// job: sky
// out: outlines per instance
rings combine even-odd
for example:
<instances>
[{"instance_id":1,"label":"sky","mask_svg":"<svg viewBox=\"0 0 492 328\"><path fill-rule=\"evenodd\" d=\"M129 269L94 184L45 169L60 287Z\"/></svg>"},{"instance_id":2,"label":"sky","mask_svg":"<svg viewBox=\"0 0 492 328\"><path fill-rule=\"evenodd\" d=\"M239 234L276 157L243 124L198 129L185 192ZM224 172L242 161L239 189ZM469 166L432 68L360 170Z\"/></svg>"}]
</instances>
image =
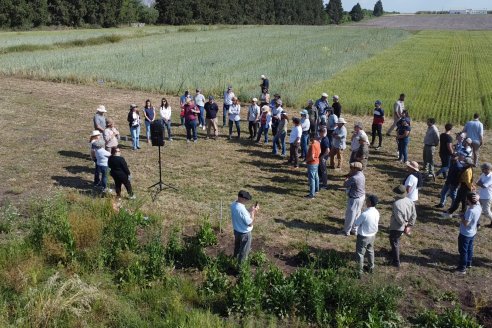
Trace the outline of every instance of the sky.
<instances>
[{"instance_id":1,"label":"sky","mask_svg":"<svg viewBox=\"0 0 492 328\"><path fill-rule=\"evenodd\" d=\"M397 11L403 13L412 13L418 11L434 11L456 9L485 9L492 10L492 0L411 0L382 0L384 11ZM342 0L342 3L344 10L349 11L358 1L363 9L373 9L377 0Z\"/></svg>"}]
</instances>

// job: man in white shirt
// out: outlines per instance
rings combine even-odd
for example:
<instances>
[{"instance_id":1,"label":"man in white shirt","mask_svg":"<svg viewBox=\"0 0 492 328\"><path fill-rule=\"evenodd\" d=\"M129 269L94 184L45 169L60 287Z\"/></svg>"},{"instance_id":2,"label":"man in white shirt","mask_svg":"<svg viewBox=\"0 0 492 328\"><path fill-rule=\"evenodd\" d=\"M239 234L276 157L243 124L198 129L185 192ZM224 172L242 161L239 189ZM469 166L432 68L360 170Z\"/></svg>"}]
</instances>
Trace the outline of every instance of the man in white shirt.
<instances>
[{"instance_id":1,"label":"man in white shirt","mask_svg":"<svg viewBox=\"0 0 492 328\"><path fill-rule=\"evenodd\" d=\"M378 226L380 215L376 207L378 203L378 198L374 195L368 195L366 202L367 209L356 219L355 224L357 228L356 255L357 255L359 272L361 274L363 273L364 265L364 259L366 251L369 254L367 271L372 274L374 267L374 244L376 235L378 231Z\"/></svg>"},{"instance_id":2,"label":"man in white shirt","mask_svg":"<svg viewBox=\"0 0 492 328\"><path fill-rule=\"evenodd\" d=\"M205 129L205 114L204 112L205 98L201 92L201 90L200 89L196 89L196 94L194 99L195 101L195 105L199 108L200 112L199 119L199 127L201 127L204 131Z\"/></svg>"},{"instance_id":3,"label":"man in white shirt","mask_svg":"<svg viewBox=\"0 0 492 328\"><path fill-rule=\"evenodd\" d=\"M229 109L229 108L232 104L232 100L235 96L234 92L232 90L232 86L228 86L227 90L224 93L223 113L223 128L226 127L226 120Z\"/></svg>"},{"instance_id":4,"label":"man in white shirt","mask_svg":"<svg viewBox=\"0 0 492 328\"><path fill-rule=\"evenodd\" d=\"M402 114L405 109L404 101L405 99L405 94L401 93L399 98L395 103L393 109L393 123L387 132L387 136L390 136L392 131L396 128L397 124L398 121L402 118Z\"/></svg>"},{"instance_id":5,"label":"man in white shirt","mask_svg":"<svg viewBox=\"0 0 492 328\"><path fill-rule=\"evenodd\" d=\"M257 211L259 210L258 204L247 209L245 205L250 201L252 197L247 191L242 190L239 191L237 200L232 203L230 207L235 240L234 245L234 257L236 257L240 263L246 260L250 251L252 238L251 232L253 229L253 225Z\"/></svg>"},{"instance_id":6,"label":"man in white shirt","mask_svg":"<svg viewBox=\"0 0 492 328\"><path fill-rule=\"evenodd\" d=\"M289 164L293 164L295 168L299 168L298 162L299 156L298 157L300 141L302 134L302 129L300 125L300 119L295 117L293 119L293 123L294 125L291 131L289 139L290 149L290 157L288 162Z\"/></svg>"},{"instance_id":7,"label":"man in white shirt","mask_svg":"<svg viewBox=\"0 0 492 328\"><path fill-rule=\"evenodd\" d=\"M252 98L251 103L251 104L248 109L248 127L250 135L251 136L247 139L253 140L255 139L257 134L258 128L258 124L260 117L260 108L257 104L258 100L257 98Z\"/></svg>"},{"instance_id":8,"label":"man in white shirt","mask_svg":"<svg viewBox=\"0 0 492 328\"><path fill-rule=\"evenodd\" d=\"M407 197L415 203L418 199L418 186L419 180L417 176L419 173L419 165L416 161L406 162L408 172L410 172L410 173L405 180L404 185L406 189L407 193Z\"/></svg>"},{"instance_id":9,"label":"man in white shirt","mask_svg":"<svg viewBox=\"0 0 492 328\"><path fill-rule=\"evenodd\" d=\"M491 209L492 203L492 164L487 162L481 165L482 174L480 175L479 180L475 183L479 188L479 198L480 204L482 208L482 214L486 217L491 220L490 227L492 227L492 213Z\"/></svg>"},{"instance_id":10,"label":"man in white shirt","mask_svg":"<svg viewBox=\"0 0 492 328\"><path fill-rule=\"evenodd\" d=\"M472 141L473 159L475 167L478 166L478 162L479 152L480 149L483 144L483 125L479 119L480 117L478 113L475 113L472 120L466 123L463 130L466 134Z\"/></svg>"}]
</instances>

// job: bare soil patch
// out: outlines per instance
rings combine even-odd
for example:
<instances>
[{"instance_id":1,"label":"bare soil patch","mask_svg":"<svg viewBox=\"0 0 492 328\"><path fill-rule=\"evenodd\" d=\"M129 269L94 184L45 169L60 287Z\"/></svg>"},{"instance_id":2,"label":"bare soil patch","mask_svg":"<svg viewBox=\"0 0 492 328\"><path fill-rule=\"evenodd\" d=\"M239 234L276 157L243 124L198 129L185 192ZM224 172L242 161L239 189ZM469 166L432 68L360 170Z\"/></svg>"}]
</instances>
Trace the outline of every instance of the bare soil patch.
<instances>
[{"instance_id":1,"label":"bare soil patch","mask_svg":"<svg viewBox=\"0 0 492 328\"><path fill-rule=\"evenodd\" d=\"M147 188L158 180L157 149L143 143L140 151L129 151L130 141L122 141L123 153L134 176L133 183L139 200L146 211L165 217L165 226L180 225L187 231L194 229L206 214L218 225L222 206L220 245L215 251L232 252L232 237L228 208L240 188L249 189L262 208L254 231L253 250L264 249L270 259L289 272L295 269L296 263L293 259L302 244L318 250L333 250L348 258L353 258L356 240L335 234L342 228L346 200L342 185L346 167L341 171L329 170L330 190L322 191L315 200L309 201L304 198L308 191L305 167L295 170L288 167L283 159L272 156L270 146L256 145L247 140L246 125L243 120L241 140L226 140L227 131L223 128L218 141L204 140L204 131L200 130L198 143L186 144L184 128L173 126L176 140L163 148L163 180L178 187L178 191L164 190L153 203ZM42 196L57 190L74 190L92 195L92 163L89 158L88 137L92 128L92 119L97 105L104 104L123 135L129 134L126 118L129 103L142 104L149 97L156 106L162 95L131 90L113 89L102 86L83 86L0 77L0 113L3 118L0 122L0 170L4 178L0 180L0 197L21 205L27 203L30 197ZM474 268L465 276L456 276L453 271L458 261L457 246L458 220L442 220L434 207L443 179L427 184L421 192L418 207L418 221L412 236L402 239L402 268L398 271L385 264L389 247L387 231L393 199L392 188L402 181L406 175L404 166L398 164L394 155L396 144L392 138L385 137L382 151L371 151L367 172L367 192L377 194L381 200L380 232L376 242L377 272L372 276L363 277L369 283L382 280L400 285L404 288L402 311L404 315L414 314L423 308L449 306L449 299L456 299L470 312L479 316L484 324L490 324L490 314L492 287L486 283L492 277L492 228L481 228L476 239ZM413 122L410 158L420 161L425 123ZM492 139L488 130L482 159L492 161L490 153ZM371 118L345 115L350 130L353 122L361 120L369 129ZM174 123L179 123L178 97L170 96ZM288 109L293 114L299 110Z\"/></svg>"}]
</instances>

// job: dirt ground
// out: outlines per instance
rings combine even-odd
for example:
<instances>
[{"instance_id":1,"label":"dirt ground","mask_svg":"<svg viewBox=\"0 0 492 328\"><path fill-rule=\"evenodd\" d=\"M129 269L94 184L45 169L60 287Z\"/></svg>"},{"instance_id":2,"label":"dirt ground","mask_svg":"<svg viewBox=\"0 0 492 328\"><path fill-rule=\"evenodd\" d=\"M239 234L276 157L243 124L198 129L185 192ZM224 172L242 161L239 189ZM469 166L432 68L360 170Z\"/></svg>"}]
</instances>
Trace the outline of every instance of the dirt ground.
<instances>
[{"instance_id":1,"label":"dirt ground","mask_svg":"<svg viewBox=\"0 0 492 328\"><path fill-rule=\"evenodd\" d=\"M352 24L353 26L362 27L393 28L396 28L408 30L492 30L492 15L410 15L387 15L377 18Z\"/></svg>"},{"instance_id":2,"label":"dirt ground","mask_svg":"<svg viewBox=\"0 0 492 328\"><path fill-rule=\"evenodd\" d=\"M351 259L355 248L355 238L336 235L342 227L346 200L342 185L347 169L329 171L330 190L322 191L314 201L304 199L308 189L305 166L297 170L289 168L283 159L271 155L270 145L256 145L247 140L247 128L243 120L241 140L225 140L226 130L222 130L218 141L204 139L204 131L200 130L198 143L185 143L185 129L178 127L178 97L168 97L173 108L174 140L163 148L163 180L178 190L166 189L153 201L147 188L158 180L157 149L145 144L145 137L140 151L130 151L130 141L122 141L122 150L134 177L132 182L144 210L165 217L165 226L178 225L189 231L207 214L222 229L218 249L231 253L231 228L227 209L239 189L248 189L260 204L261 209L254 231L253 250L263 249L271 260L289 272L295 269L294 256L302 245L321 250L332 249ZM0 167L3 177L0 181L0 197L4 202L7 198L22 207L33 197L41 197L57 190L72 190L93 196L92 180L93 164L90 160L88 140L96 107L103 103L124 137L129 133L126 119L129 103L142 104L149 97L156 107L162 95L131 90L115 89L97 85L91 86L61 84L0 76L0 109L1 119ZM442 220L439 212L434 207L443 179L428 183L420 193L418 205L418 220L413 235L402 239L402 266L399 271L385 264L389 248L387 227L394 198L391 190L405 178L405 168L396 161L394 139L385 136L382 151L371 151L367 172L367 192L377 194L381 200L380 232L376 244L376 274L364 277L368 283L382 280L401 285L405 291L402 300L402 315L410 315L429 307L442 308L457 300L470 312L480 317L486 326L492 326L492 288L488 282L492 275L492 228L482 227L476 239L474 268L465 276L458 276L453 272L458 260L457 247L458 223L456 219ZM410 158L421 161L422 143L425 124L413 122ZM345 114L349 131L356 119L369 128L371 117L356 118ZM483 155L484 160L492 160L490 153L492 138L487 130ZM300 110L287 109L293 116Z\"/></svg>"}]
</instances>

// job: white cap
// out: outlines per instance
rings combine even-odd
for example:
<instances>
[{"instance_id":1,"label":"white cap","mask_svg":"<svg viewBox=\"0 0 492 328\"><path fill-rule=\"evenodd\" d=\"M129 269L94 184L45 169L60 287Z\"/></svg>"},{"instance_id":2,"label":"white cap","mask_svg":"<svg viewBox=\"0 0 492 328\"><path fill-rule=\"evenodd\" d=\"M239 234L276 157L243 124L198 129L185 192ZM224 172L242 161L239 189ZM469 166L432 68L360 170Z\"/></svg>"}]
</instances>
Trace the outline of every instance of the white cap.
<instances>
[{"instance_id":1,"label":"white cap","mask_svg":"<svg viewBox=\"0 0 492 328\"><path fill-rule=\"evenodd\" d=\"M327 93L323 93L322 92L321 97L328 97L328 94Z\"/></svg>"},{"instance_id":2,"label":"white cap","mask_svg":"<svg viewBox=\"0 0 492 328\"><path fill-rule=\"evenodd\" d=\"M252 98L253 103L254 102L257 102L259 100L256 98Z\"/></svg>"},{"instance_id":3,"label":"white cap","mask_svg":"<svg viewBox=\"0 0 492 328\"><path fill-rule=\"evenodd\" d=\"M266 76L265 75L261 75L261 79L266 79Z\"/></svg>"},{"instance_id":4,"label":"white cap","mask_svg":"<svg viewBox=\"0 0 492 328\"><path fill-rule=\"evenodd\" d=\"M99 136L101 134L99 130L94 130L94 132L93 130L91 134L90 137Z\"/></svg>"},{"instance_id":5,"label":"white cap","mask_svg":"<svg viewBox=\"0 0 492 328\"><path fill-rule=\"evenodd\" d=\"M339 96L338 95L334 95L333 98L334 99L338 100L339 98Z\"/></svg>"},{"instance_id":6,"label":"white cap","mask_svg":"<svg viewBox=\"0 0 492 328\"><path fill-rule=\"evenodd\" d=\"M96 110L98 112L105 113L108 111L106 110L104 105L99 105Z\"/></svg>"}]
</instances>

